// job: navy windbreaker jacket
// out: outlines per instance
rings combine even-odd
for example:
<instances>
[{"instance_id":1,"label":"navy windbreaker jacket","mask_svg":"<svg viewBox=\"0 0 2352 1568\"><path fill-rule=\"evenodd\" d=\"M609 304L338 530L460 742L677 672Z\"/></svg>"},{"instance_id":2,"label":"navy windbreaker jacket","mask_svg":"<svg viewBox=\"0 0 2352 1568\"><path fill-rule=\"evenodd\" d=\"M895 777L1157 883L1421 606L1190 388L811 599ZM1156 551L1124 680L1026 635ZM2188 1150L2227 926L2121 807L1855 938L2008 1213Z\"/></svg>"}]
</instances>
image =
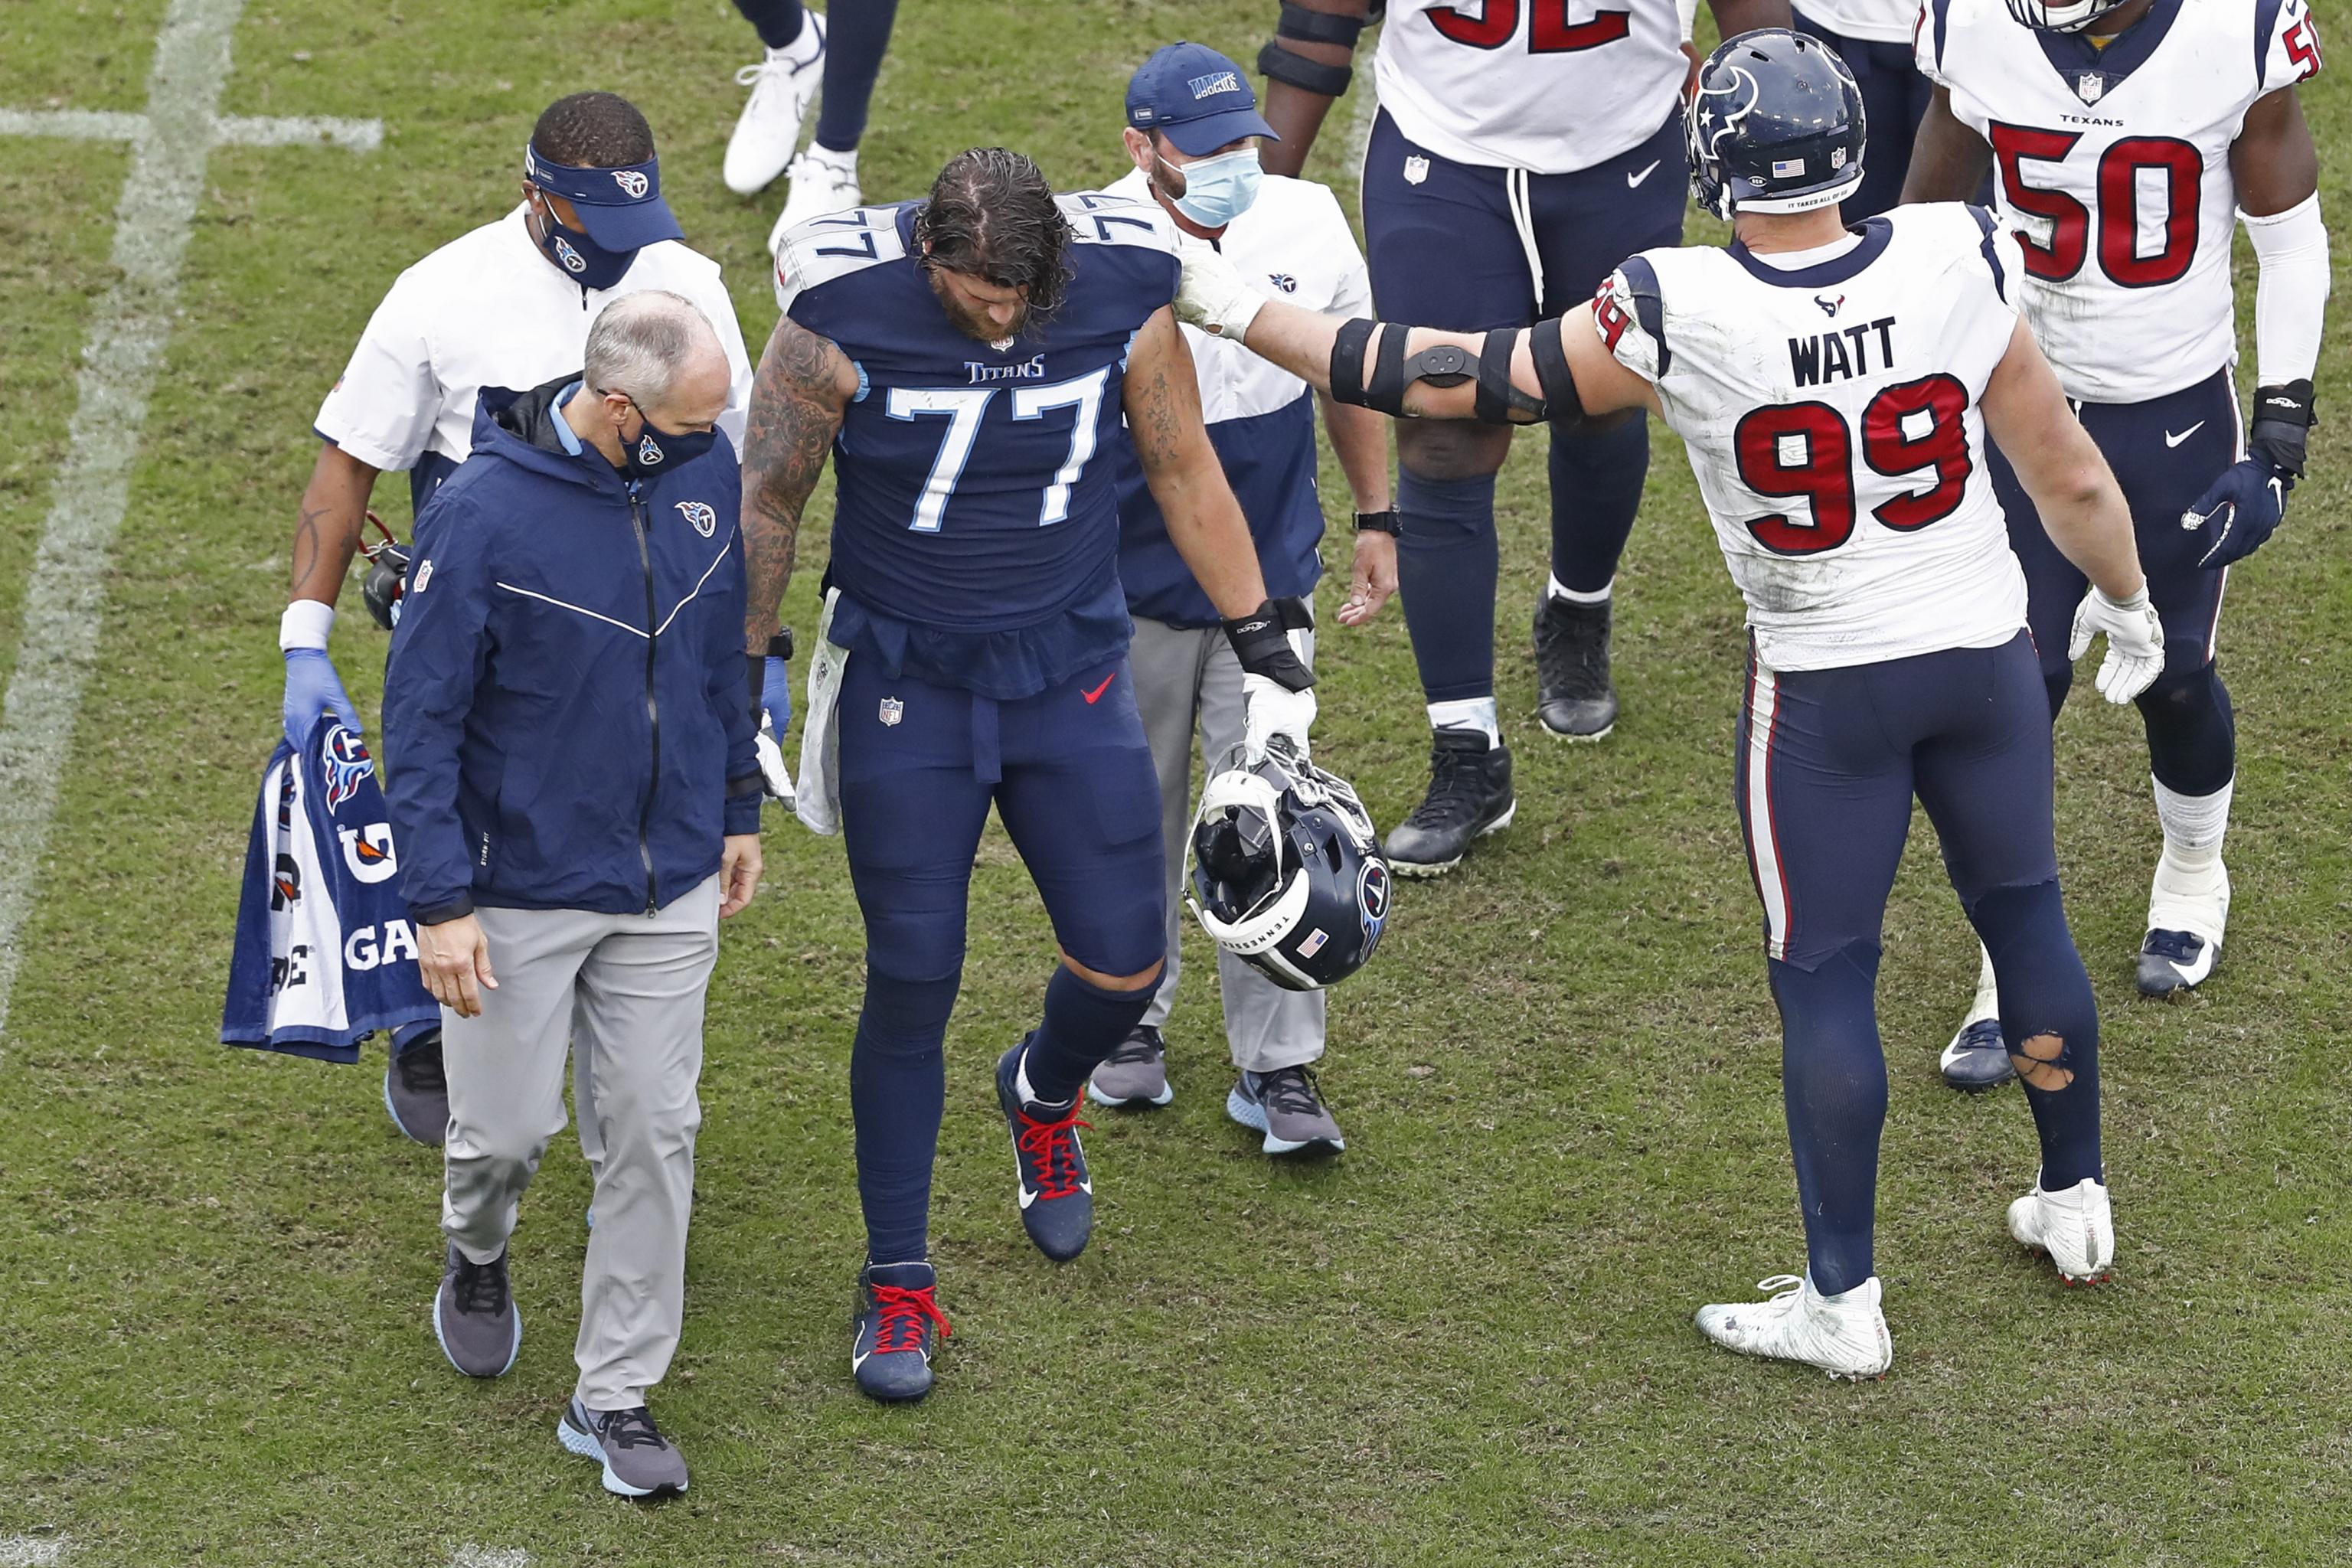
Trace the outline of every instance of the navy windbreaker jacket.
<instances>
[{"instance_id":1,"label":"navy windbreaker jacket","mask_svg":"<svg viewBox=\"0 0 2352 1568\"><path fill-rule=\"evenodd\" d=\"M417 546L392 646L383 701L383 732L404 900L418 923L439 923L482 906L623 912L653 910L685 894L719 868L723 836L757 832L761 797L743 658L744 578L738 531L739 460L723 433L709 454L643 482L624 478L591 446L567 453L554 427L566 377L526 393L484 388L478 403L472 456L436 493L416 522Z\"/></svg>"}]
</instances>

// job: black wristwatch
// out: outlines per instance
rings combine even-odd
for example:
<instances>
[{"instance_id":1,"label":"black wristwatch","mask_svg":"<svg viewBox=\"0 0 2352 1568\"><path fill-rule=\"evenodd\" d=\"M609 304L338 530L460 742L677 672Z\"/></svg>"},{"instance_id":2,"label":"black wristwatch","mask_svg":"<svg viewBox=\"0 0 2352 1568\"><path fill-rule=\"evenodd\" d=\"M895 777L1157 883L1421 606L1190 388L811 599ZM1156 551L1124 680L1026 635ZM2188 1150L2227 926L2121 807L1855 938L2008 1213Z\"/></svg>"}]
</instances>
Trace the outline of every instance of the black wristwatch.
<instances>
[{"instance_id":1,"label":"black wristwatch","mask_svg":"<svg viewBox=\"0 0 2352 1568\"><path fill-rule=\"evenodd\" d=\"M1402 516L1393 507L1382 510L1372 512L1357 511L1354 515L1354 528L1357 532L1372 531L1386 533L1393 537L1402 534Z\"/></svg>"},{"instance_id":2,"label":"black wristwatch","mask_svg":"<svg viewBox=\"0 0 2352 1568\"><path fill-rule=\"evenodd\" d=\"M789 660L793 655L793 639L791 628L787 626L780 627L768 642L766 649L766 657Z\"/></svg>"}]
</instances>

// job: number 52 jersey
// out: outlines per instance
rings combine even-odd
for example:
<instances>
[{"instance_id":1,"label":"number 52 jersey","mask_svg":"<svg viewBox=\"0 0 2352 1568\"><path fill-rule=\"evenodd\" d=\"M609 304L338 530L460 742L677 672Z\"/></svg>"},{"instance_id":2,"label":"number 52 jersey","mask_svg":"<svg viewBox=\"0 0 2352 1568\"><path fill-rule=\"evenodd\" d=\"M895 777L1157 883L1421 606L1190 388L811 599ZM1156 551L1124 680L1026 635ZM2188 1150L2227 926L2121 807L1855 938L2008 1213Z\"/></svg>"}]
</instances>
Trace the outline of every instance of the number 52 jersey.
<instances>
[{"instance_id":1,"label":"number 52 jersey","mask_svg":"<svg viewBox=\"0 0 2352 1568\"><path fill-rule=\"evenodd\" d=\"M1981 208L1951 204L1904 206L1862 224L1847 249L1784 270L1735 245L1652 249L1628 259L1599 290L1594 324L1616 360L1655 385L1667 423L1681 436L1727 563L1746 600L1759 660L1779 671L1842 668L1948 649L2005 644L2025 626L2026 587L1986 469L1981 396L2017 329L2018 247Z\"/></svg>"},{"instance_id":2,"label":"number 52 jersey","mask_svg":"<svg viewBox=\"0 0 2352 1568\"><path fill-rule=\"evenodd\" d=\"M2023 306L2069 396L2084 402L2140 403L2196 384L2236 359L2230 245L2237 202L2229 153L2255 100L2317 74L2321 55L2307 0L2162 0L2102 49L2085 35L2042 32L2015 21L2001 0L1925 0L1915 41L1920 70L1948 91L1953 115L1991 146L2002 219L2023 240Z\"/></svg>"}]
</instances>

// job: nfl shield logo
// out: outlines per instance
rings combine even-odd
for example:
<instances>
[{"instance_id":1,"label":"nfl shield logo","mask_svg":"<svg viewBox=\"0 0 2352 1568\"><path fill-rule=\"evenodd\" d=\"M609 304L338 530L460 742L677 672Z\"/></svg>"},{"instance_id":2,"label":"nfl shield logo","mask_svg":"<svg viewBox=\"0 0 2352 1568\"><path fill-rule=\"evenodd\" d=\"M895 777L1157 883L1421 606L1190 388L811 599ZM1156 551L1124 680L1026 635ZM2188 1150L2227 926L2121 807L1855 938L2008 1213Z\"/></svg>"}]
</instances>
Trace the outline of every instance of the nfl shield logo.
<instances>
[{"instance_id":1,"label":"nfl shield logo","mask_svg":"<svg viewBox=\"0 0 2352 1568\"><path fill-rule=\"evenodd\" d=\"M2075 87L2078 96L2085 105L2094 104L2104 95L2105 79L2102 73L2085 71L2078 77Z\"/></svg>"},{"instance_id":2,"label":"nfl shield logo","mask_svg":"<svg viewBox=\"0 0 2352 1568\"><path fill-rule=\"evenodd\" d=\"M879 721L886 727L895 727L901 722L904 709L902 701L897 698L887 697L880 700L878 710Z\"/></svg>"},{"instance_id":3,"label":"nfl shield logo","mask_svg":"<svg viewBox=\"0 0 2352 1568\"><path fill-rule=\"evenodd\" d=\"M1417 185L1424 182L1430 173L1430 161L1426 156L1412 155L1404 160L1403 177L1408 184Z\"/></svg>"}]
</instances>

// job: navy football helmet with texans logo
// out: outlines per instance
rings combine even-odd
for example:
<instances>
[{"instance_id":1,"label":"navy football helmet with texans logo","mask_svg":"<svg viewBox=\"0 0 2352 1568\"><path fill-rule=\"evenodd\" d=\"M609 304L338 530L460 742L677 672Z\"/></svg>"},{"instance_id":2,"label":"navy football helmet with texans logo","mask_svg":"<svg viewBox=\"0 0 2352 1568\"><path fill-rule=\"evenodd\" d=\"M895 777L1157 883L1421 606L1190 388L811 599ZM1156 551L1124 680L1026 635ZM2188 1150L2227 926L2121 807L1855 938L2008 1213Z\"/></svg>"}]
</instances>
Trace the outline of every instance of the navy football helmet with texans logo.
<instances>
[{"instance_id":1,"label":"navy football helmet with texans logo","mask_svg":"<svg viewBox=\"0 0 2352 1568\"><path fill-rule=\"evenodd\" d=\"M1686 137L1694 193L1703 209L1727 220L1737 212L1793 214L1830 205L1849 196L1861 181L1866 126L1862 95L1847 64L1818 38L1785 29L1759 29L1737 36L1719 46L1703 66L1686 119Z\"/></svg>"},{"instance_id":2,"label":"navy football helmet with texans logo","mask_svg":"<svg viewBox=\"0 0 2352 1568\"><path fill-rule=\"evenodd\" d=\"M1192 837L1194 863L1188 902L1212 939L1287 990L1304 991L1326 988L1360 969L1375 950L1391 906L1392 879L1368 813L1351 785L1302 758L1286 737L1276 736L1263 757L1251 761L1237 751L1207 782Z\"/></svg>"}]
</instances>

